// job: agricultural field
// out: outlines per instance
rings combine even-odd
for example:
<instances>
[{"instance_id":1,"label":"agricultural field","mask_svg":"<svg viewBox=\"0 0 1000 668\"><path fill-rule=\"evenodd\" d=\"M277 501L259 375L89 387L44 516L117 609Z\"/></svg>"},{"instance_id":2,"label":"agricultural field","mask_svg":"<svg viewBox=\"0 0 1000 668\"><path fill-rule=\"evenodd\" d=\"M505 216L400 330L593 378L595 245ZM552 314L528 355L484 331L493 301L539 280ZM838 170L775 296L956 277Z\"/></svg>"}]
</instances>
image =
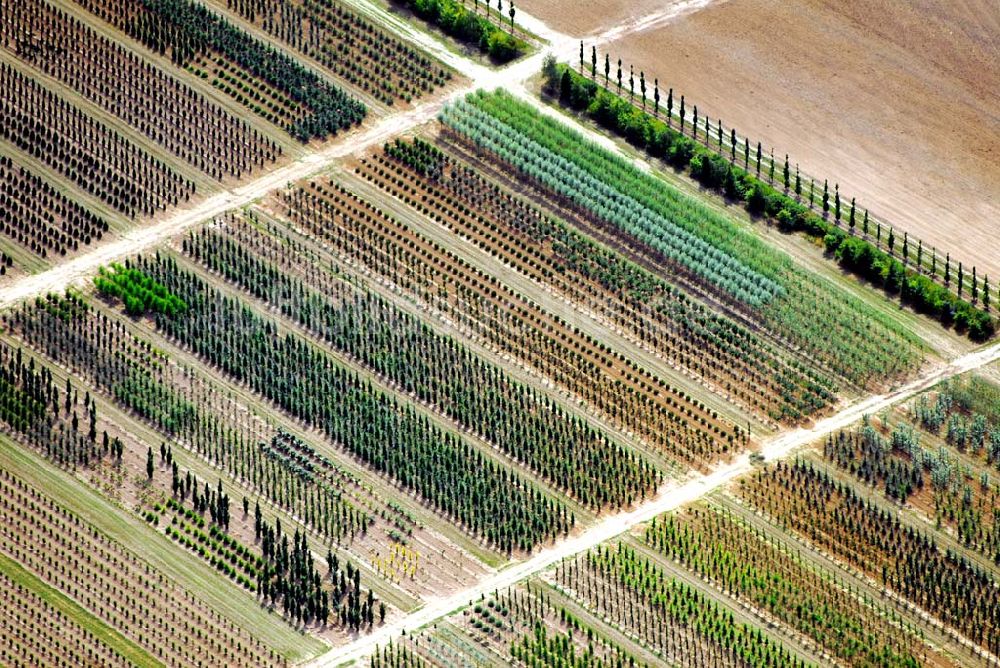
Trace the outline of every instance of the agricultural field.
<instances>
[{"instance_id":1,"label":"agricultural field","mask_svg":"<svg viewBox=\"0 0 1000 668\"><path fill-rule=\"evenodd\" d=\"M625 667L1000 666L1000 343L996 342L997 285L956 257L943 265L887 211L872 219L837 187L809 206L777 158L751 164L751 141L677 109L678 100L640 73L641 97L597 84L599 60L565 63L588 33L595 43L626 42L711 4L615 5L562 18L531 6L442 0L0 0L0 293L0 664L16 666L552 666Z\"/></svg>"},{"instance_id":2,"label":"agricultural field","mask_svg":"<svg viewBox=\"0 0 1000 668\"><path fill-rule=\"evenodd\" d=\"M446 85L452 78L451 71L354 11L348 5L332 0L307 0L295 3L283 3L272 0L227 0L227 7L264 30L324 65L336 75L375 98L380 104L412 103Z\"/></svg>"},{"instance_id":3,"label":"agricultural field","mask_svg":"<svg viewBox=\"0 0 1000 668\"><path fill-rule=\"evenodd\" d=\"M499 91L491 94L476 94L444 110L442 121L454 137L472 150L487 152L528 177L528 183L553 201L570 201L576 210L622 239L633 254L643 256L649 264L682 277L696 290L737 317L750 313L759 314L759 323L793 347L805 350L822 371L859 386L904 373L919 364L921 344L896 321L798 268L791 259L716 211L667 185L505 93Z\"/></svg>"},{"instance_id":4,"label":"agricultural field","mask_svg":"<svg viewBox=\"0 0 1000 668\"><path fill-rule=\"evenodd\" d=\"M662 515L610 543L603 544L514 589L487 594L434 628L383 647L373 659L373 665L501 665L522 660L530 665L622 665L744 665L777 660L777 665L959 666L997 664L992 631L997 569L996 555L962 529L964 512L998 507L988 480L997 463L991 440L996 433L999 384L989 381L989 370L954 378L828 439L796 462L772 464L705 500ZM916 499L920 492L900 494L894 470L904 458L917 467L915 489L933 486L938 518ZM740 642L747 633L764 648L755 652ZM898 518L889 510L901 502L906 510ZM891 440L882 436L897 421ZM974 482L980 488L973 498L969 491ZM897 541L913 543L898 550Z\"/></svg>"},{"instance_id":5,"label":"agricultural field","mask_svg":"<svg viewBox=\"0 0 1000 668\"><path fill-rule=\"evenodd\" d=\"M282 10L266 3L241 3L229 9L189 1L143 2L34 0L4 4L0 25L0 72L5 86L3 134L0 138L0 268L0 282L48 269L79 256L88 247L120 237L136 227L169 220L203 204L205 199L284 169L299 169L294 161L345 133L356 133L370 112L382 117L393 104L411 106L443 93L455 81L454 72L404 37L397 37L343 4L311 2Z\"/></svg>"},{"instance_id":6,"label":"agricultural field","mask_svg":"<svg viewBox=\"0 0 1000 668\"><path fill-rule=\"evenodd\" d=\"M999 120L996 113L1000 78L994 65L1000 17L989 0L941 4L921 1L906 3L810 0L792 5L750 0L705 3L703 8L603 45L614 63L621 57L627 74L630 66L687 99L689 115L694 104L714 121L719 118L779 157L789 154L804 172L840 185L841 196L852 197L914 238L994 277L1000 275L1000 257L991 246L990 221L997 218L996 184L1000 178L997 161ZM568 3L545 3L546 11L560 17L551 24L555 29L582 12L562 11ZM641 5L634 10L638 18L657 11Z\"/></svg>"}]
</instances>

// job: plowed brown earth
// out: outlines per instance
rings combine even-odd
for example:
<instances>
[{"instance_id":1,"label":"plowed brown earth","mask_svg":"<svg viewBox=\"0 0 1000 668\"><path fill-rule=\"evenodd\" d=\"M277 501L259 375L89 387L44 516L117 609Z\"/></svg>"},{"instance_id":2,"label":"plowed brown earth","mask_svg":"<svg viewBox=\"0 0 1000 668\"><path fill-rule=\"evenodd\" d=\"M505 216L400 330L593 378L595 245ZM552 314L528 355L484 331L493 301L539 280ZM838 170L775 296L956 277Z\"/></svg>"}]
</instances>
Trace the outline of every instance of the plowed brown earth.
<instances>
[{"instance_id":1,"label":"plowed brown earth","mask_svg":"<svg viewBox=\"0 0 1000 668\"><path fill-rule=\"evenodd\" d=\"M715 3L650 30L635 32L608 46L613 61L619 56L683 94L705 114L764 144L780 160L786 152L808 172L839 184L847 203L851 197L897 226L985 273L1000 279L1000 31L1000 6L993 0L910 1L884 0L732 0ZM535 10L558 30L573 31L583 27L585 11L569 11L569 1L547 2ZM636 17L648 16L652 4L641 1L633 12ZM616 2L602 16L617 16ZM666 0L661 4L666 13L674 3ZM575 54L560 54L561 59L572 59Z\"/></svg>"}]
</instances>

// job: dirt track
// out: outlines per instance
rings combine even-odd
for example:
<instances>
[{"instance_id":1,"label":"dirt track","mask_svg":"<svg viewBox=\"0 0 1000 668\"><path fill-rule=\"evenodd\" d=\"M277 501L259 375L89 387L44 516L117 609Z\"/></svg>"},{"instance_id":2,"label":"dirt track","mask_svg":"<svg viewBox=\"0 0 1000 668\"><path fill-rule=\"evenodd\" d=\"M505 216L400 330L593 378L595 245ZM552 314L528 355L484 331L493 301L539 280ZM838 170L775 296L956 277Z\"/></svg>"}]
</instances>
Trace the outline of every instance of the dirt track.
<instances>
[{"instance_id":1,"label":"dirt track","mask_svg":"<svg viewBox=\"0 0 1000 668\"><path fill-rule=\"evenodd\" d=\"M995 40L1000 31L1000 10L993 0L960 0L953 2L866 0L801 0L792 4L765 0L729 0L687 14L656 29L634 33L608 46L613 59L620 57L688 97L688 111L695 101L702 116L721 117L726 124L774 149L779 160L787 153L809 173L840 183L842 196L849 202L852 196L883 218L984 273L1000 278L1000 253L995 245L1000 223L1000 49Z\"/></svg>"},{"instance_id":2,"label":"dirt track","mask_svg":"<svg viewBox=\"0 0 1000 668\"><path fill-rule=\"evenodd\" d=\"M482 580L475 586L448 597L430 601L422 608L395 623L386 625L348 645L322 655L308 664L312 668L336 666L365 657L378 646L386 643L405 631L410 632L449 614L483 595L506 588L563 560L629 531L633 527L648 521L661 514L697 500L753 470L747 454L731 463L717 468L708 475L692 477L688 482L668 482L656 497L632 510L611 515L579 534L568 538L538 552L527 560L517 563ZM768 461L787 457L798 449L813 443L825 435L854 423L864 415L876 413L882 409L912 396L951 376L984 366L1000 358L1000 343L962 357L946 366L940 366L890 394L874 396L854 404L808 429L797 429L765 442L761 451Z\"/></svg>"}]
</instances>

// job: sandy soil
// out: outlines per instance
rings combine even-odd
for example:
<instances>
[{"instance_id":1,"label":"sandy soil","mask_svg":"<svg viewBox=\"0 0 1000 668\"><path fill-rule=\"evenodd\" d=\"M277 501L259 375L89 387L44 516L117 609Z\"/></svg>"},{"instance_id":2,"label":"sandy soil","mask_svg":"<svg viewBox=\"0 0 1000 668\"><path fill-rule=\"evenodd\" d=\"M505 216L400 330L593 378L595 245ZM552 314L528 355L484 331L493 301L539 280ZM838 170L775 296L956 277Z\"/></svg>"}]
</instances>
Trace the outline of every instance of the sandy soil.
<instances>
[{"instance_id":1,"label":"sandy soil","mask_svg":"<svg viewBox=\"0 0 1000 668\"><path fill-rule=\"evenodd\" d=\"M521 0L517 5L555 30L572 36L581 37L600 33L629 24L638 19L667 10L675 5L686 4L684 0L609 0L599 3L589 0Z\"/></svg>"},{"instance_id":2,"label":"sandy soil","mask_svg":"<svg viewBox=\"0 0 1000 668\"><path fill-rule=\"evenodd\" d=\"M1000 10L993 0L955 0L951 2L875 0L800 0L792 4L765 0L732 0L713 4L653 29L635 32L608 46L611 53L658 77L700 107L700 114L721 119L781 156L786 152L807 172L841 184L841 193L902 228L984 272L1000 278L1000 254L995 243L1000 227L1000 41ZM569 30L578 18L553 27Z\"/></svg>"}]
</instances>

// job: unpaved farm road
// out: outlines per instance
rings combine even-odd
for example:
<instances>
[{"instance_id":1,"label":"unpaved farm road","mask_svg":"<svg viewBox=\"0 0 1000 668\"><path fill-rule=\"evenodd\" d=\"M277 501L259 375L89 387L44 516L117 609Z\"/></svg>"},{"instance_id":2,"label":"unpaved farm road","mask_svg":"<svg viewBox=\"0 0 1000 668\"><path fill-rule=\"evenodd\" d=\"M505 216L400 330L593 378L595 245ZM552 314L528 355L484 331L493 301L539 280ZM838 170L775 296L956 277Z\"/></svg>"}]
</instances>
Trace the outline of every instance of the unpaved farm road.
<instances>
[{"instance_id":1,"label":"unpaved farm road","mask_svg":"<svg viewBox=\"0 0 1000 668\"><path fill-rule=\"evenodd\" d=\"M334 648L307 664L311 668L326 668L365 658L381 644L385 644L405 631L411 632L444 617L476 600L497 590L502 590L549 568L564 559L572 557L623 534L663 513L693 502L754 470L747 453L728 464L718 467L709 474L695 476L683 482L669 482L661 488L656 497L629 511L611 515L577 535L557 541L555 545L543 549L524 561L518 562L483 579L476 585L446 598L431 600L423 607L395 623L383 627L346 645ZM888 394L876 395L854 403L807 429L797 429L777 436L763 443L761 451L767 461L785 458L830 433L853 424L866 414L872 414L914 395L952 376L979 368L1000 359L1000 341L986 348L966 355L946 365L940 365Z\"/></svg>"},{"instance_id":2,"label":"unpaved farm road","mask_svg":"<svg viewBox=\"0 0 1000 668\"><path fill-rule=\"evenodd\" d=\"M413 108L407 111L382 118L372 125L358 129L320 151L311 153L242 185L215 194L191 206L176 209L158 222L130 230L116 239L43 272L23 277L3 288L0 294L0 308L7 308L21 301L51 292L59 292L73 285L81 283L96 273L99 267L152 248L179 234L194 225L227 211L250 203L287 184L319 173L341 158L392 138L400 133L434 118L446 100L440 99Z\"/></svg>"}]
</instances>

